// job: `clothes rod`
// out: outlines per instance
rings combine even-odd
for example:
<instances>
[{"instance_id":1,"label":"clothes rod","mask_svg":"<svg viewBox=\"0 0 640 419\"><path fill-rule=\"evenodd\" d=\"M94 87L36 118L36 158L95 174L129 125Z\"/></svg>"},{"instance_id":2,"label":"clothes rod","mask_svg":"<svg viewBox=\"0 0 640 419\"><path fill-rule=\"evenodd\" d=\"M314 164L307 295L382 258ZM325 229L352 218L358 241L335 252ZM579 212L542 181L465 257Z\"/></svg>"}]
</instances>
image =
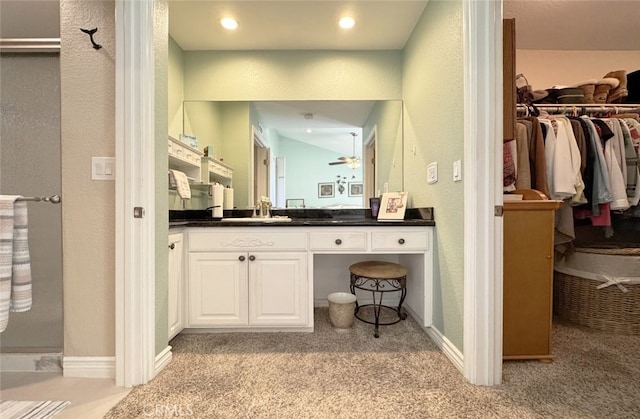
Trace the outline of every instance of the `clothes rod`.
<instances>
[{"instance_id":1,"label":"clothes rod","mask_svg":"<svg viewBox=\"0 0 640 419\"><path fill-rule=\"evenodd\" d=\"M51 195L53 196L43 197L22 197L15 199L18 201L22 201L39 202L43 201L52 203L56 204L61 202L61 199L59 195Z\"/></svg>"},{"instance_id":2,"label":"clothes rod","mask_svg":"<svg viewBox=\"0 0 640 419\"><path fill-rule=\"evenodd\" d=\"M598 111L599 110L603 111L618 110L640 109L640 104L535 104L531 105L517 104L517 110L526 110L527 108L532 106L536 108L543 109L558 109L562 110L585 109Z\"/></svg>"}]
</instances>

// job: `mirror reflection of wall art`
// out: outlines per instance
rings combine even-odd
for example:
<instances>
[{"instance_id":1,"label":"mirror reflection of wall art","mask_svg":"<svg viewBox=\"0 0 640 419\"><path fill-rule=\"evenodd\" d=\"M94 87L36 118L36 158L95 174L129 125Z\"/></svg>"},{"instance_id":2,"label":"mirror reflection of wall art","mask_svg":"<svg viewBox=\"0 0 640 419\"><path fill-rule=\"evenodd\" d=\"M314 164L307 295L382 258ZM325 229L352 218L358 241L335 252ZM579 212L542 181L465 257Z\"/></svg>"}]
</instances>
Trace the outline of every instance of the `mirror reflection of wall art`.
<instances>
[{"instance_id":1,"label":"mirror reflection of wall art","mask_svg":"<svg viewBox=\"0 0 640 419\"><path fill-rule=\"evenodd\" d=\"M363 183L361 182L349 182L349 196L352 197L357 197L362 196L363 192Z\"/></svg>"},{"instance_id":2,"label":"mirror reflection of wall art","mask_svg":"<svg viewBox=\"0 0 640 419\"><path fill-rule=\"evenodd\" d=\"M327 182L325 183L318 183L318 197L321 198L332 198L335 196L334 187L334 183L332 182Z\"/></svg>"},{"instance_id":3,"label":"mirror reflection of wall art","mask_svg":"<svg viewBox=\"0 0 640 419\"><path fill-rule=\"evenodd\" d=\"M407 202L408 192L390 192L388 193L383 193L377 220L380 221L402 221L404 218Z\"/></svg>"}]
</instances>

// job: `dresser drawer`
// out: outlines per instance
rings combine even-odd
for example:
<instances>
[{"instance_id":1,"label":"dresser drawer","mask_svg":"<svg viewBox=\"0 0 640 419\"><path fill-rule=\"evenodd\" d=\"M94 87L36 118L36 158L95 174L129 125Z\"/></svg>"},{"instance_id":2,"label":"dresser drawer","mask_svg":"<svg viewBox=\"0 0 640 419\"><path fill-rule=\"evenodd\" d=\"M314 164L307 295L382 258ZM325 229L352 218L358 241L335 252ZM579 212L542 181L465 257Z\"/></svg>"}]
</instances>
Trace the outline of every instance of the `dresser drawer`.
<instances>
[{"instance_id":1,"label":"dresser drawer","mask_svg":"<svg viewBox=\"0 0 640 419\"><path fill-rule=\"evenodd\" d=\"M387 232L372 232L372 251L390 250L405 251L412 250L429 250L429 232L425 231L391 231Z\"/></svg>"},{"instance_id":2,"label":"dresser drawer","mask_svg":"<svg viewBox=\"0 0 640 419\"><path fill-rule=\"evenodd\" d=\"M189 235L189 251L249 251L254 250L269 251L292 250L307 250L307 234L303 232L245 232L235 232L222 231L214 233L204 232L191 232Z\"/></svg>"},{"instance_id":3,"label":"dresser drawer","mask_svg":"<svg viewBox=\"0 0 640 419\"><path fill-rule=\"evenodd\" d=\"M360 250L365 251L367 248L367 232L341 232L336 230L336 232L310 233L310 250Z\"/></svg>"}]
</instances>

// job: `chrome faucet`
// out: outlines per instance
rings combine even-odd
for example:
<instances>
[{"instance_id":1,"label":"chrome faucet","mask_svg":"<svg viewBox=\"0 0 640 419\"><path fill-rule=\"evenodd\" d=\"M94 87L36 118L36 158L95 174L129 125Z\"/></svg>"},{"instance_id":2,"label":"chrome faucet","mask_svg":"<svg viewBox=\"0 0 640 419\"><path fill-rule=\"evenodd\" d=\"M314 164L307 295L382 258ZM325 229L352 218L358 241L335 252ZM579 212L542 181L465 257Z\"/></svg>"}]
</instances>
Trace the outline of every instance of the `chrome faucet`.
<instances>
[{"instance_id":1,"label":"chrome faucet","mask_svg":"<svg viewBox=\"0 0 640 419\"><path fill-rule=\"evenodd\" d=\"M272 204L268 198L264 197L262 197L260 201L257 202L257 208L260 213L260 217L263 218L271 218L271 212Z\"/></svg>"}]
</instances>

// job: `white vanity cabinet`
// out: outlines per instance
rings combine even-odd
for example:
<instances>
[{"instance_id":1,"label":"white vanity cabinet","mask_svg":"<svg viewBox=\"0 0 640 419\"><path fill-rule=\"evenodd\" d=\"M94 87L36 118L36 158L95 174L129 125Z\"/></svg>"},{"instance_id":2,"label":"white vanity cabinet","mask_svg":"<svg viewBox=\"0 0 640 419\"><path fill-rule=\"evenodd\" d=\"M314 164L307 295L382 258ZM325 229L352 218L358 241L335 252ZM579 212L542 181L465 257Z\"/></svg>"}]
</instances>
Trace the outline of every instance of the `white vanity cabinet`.
<instances>
[{"instance_id":1,"label":"white vanity cabinet","mask_svg":"<svg viewBox=\"0 0 640 419\"><path fill-rule=\"evenodd\" d=\"M271 226L187 227L188 259L187 271L186 328L246 331L272 330L277 331L313 331L313 307L327 305L326 296L332 292L349 290L349 264L373 258L401 263L408 269L407 284L408 293L404 306L422 327L429 327L432 321L433 281L433 227L392 225L382 226Z\"/></svg>"},{"instance_id":2,"label":"white vanity cabinet","mask_svg":"<svg viewBox=\"0 0 640 419\"><path fill-rule=\"evenodd\" d=\"M184 247L183 232L169 233L168 240L168 335L169 340L176 336L185 327L184 316L184 302L185 298L184 293L183 263Z\"/></svg>"},{"instance_id":3,"label":"white vanity cabinet","mask_svg":"<svg viewBox=\"0 0 640 419\"><path fill-rule=\"evenodd\" d=\"M264 230L252 233L242 229L193 229L189 236L189 292L188 327L198 328L235 327L277 328L298 327L310 327L311 316L309 312L310 296L307 263L307 242L306 233Z\"/></svg>"}]
</instances>

